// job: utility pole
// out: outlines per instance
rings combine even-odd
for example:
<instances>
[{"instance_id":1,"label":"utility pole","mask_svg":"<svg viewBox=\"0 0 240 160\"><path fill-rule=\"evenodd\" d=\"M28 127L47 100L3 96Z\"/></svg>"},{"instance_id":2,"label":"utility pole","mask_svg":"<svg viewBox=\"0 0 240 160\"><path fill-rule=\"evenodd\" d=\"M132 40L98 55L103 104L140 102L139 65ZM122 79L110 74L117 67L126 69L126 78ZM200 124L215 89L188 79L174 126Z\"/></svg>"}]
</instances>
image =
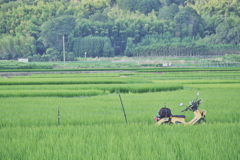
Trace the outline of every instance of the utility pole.
<instances>
[{"instance_id":1,"label":"utility pole","mask_svg":"<svg viewBox=\"0 0 240 160\"><path fill-rule=\"evenodd\" d=\"M64 70L65 68L65 45L64 34L62 38L63 38L63 54L64 66Z\"/></svg>"}]
</instances>

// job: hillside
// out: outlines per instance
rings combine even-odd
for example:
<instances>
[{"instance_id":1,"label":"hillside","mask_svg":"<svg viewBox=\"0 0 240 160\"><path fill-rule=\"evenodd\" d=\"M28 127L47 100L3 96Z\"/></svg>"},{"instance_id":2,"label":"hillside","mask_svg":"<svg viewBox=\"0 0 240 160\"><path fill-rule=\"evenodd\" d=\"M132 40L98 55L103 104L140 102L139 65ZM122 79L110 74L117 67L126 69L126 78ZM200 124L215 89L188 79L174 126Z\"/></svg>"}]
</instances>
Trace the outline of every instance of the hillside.
<instances>
[{"instance_id":1,"label":"hillside","mask_svg":"<svg viewBox=\"0 0 240 160\"><path fill-rule=\"evenodd\" d=\"M63 0L59 1L47 0L20 0L14 1L0 0L0 59L16 59L22 57L29 58L30 61L59 61L63 59L63 39L66 52L66 60L73 60L78 57L96 57L127 56L183 56L216 55L233 54L240 53L240 3L236 0L134 0Z\"/></svg>"}]
</instances>

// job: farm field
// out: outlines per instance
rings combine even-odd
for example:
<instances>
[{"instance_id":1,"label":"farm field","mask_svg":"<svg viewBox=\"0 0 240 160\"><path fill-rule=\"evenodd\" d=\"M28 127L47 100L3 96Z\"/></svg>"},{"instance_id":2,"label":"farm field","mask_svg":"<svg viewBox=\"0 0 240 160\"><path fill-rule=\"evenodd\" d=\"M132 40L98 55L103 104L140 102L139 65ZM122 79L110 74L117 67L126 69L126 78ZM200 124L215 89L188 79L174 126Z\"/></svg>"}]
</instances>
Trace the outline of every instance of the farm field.
<instances>
[{"instance_id":1,"label":"farm field","mask_svg":"<svg viewBox=\"0 0 240 160\"><path fill-rule=\"evenodd\" d=\"M240 147L238 143L240 139L240 69L229 71L220 70L179 72L154 71L144 72L124 71L112 73L107 72L92 73L56 74L35 74L27 76L0 77L0 148L0 159L20 159L24 160L41 159L124 159L143 159L179 159L188 160L216 159L220 160L233 159L240 159ZM207 110L207 123L193 126L171 125L156 126L153 120L159 109L163 107L165 102L167 107L171 108L173 114L186 114L186 121L190 121L194 117L191 111L180 113L185 107L180 107L179 103L183 102L187 106L190 100L196 97L197 92L200 92L200 98L204 99L199 109ZM121 95L127 118L126 125L119 95ZM60 119L57 118L60 113Z\"/></svg>"}]
</instances>

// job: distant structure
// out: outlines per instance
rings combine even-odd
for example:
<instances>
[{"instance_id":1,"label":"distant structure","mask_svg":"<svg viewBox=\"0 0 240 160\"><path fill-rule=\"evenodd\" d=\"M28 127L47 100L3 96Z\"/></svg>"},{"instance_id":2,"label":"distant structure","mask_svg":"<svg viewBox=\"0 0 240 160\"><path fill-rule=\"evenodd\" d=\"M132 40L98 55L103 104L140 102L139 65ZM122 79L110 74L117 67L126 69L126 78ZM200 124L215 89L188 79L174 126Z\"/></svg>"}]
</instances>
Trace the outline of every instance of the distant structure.
<instances>
[{"instance_id":1,"label":"distant structure","mask_svg":"<svg viewBox=\"0 0 240 160\"><path fill-rule=\"evenodd\" d=\"M28 62L28 58L20 58L19 57L18 62Z\"/></svg>"},{"instance_id":2,"label":"distant structure","mask_svg":"<svg viewBox=\"0 0 240 160\"><path fill-rule=\"evenodd\" d=\"M162 64L163 67L170 67L172 65L170 61L170 63L164 62Z\"/></svg>"}]
</instances>

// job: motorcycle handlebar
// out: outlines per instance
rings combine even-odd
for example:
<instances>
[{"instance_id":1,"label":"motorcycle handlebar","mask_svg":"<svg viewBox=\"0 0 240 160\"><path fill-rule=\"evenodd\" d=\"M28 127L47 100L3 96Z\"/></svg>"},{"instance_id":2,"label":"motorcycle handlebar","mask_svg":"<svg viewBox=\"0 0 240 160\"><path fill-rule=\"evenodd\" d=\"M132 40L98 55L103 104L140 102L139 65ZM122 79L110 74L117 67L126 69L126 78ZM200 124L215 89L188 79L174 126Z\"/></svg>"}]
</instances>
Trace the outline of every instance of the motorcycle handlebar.
<instances>
[{"instance_id":1,"label":"motorcycle handlebar","mask_svg":"<svg viewBox=\"0 0 240 160\"><path fill-rule=\"evenodd\" d=\"M187 111L189 107L187 107L187 108L179 112L182 112Z\"/></svg>"},{"instance_id":2,"label":"motorcycle handlebar","mask_svg":"<svg viewBox=\"0 0 240 160\"><path fill-rule=\"evenodd\" d=\"M179 112L183 112L186 111L190 109L196 104L197 104L197 106L201 103L199 102L203 99L199 99L199 100L195 102L193 101L192 100L192 105L191 103L188 107L181 111Z\"/></svg>"},{"instance_id":3,"label":"motorcycle handlebar","mask_svg":"<svg viewBox=\"0 0 240 160\"><path fill-rule=\"evenodd\" d=\"M183 110L179 112L183 112L186 111L190 109L191 110L193 106L194 108L195 104L197 107L197 109L200 104L200 101L203 99L198 99L200 100L196 100L194 103L194 99L189 106Z\"/></svg>"}]
</instances>

